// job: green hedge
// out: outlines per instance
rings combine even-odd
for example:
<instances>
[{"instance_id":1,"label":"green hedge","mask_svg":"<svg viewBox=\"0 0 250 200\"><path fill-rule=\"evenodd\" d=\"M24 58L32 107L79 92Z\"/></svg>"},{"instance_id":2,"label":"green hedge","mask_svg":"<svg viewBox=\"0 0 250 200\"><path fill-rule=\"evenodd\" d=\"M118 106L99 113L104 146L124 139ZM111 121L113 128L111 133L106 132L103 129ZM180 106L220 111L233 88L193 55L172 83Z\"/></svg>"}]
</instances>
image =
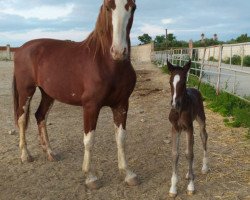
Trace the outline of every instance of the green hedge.
<instances>
[{"instance_id":1,"label":"green hedge","mask_svg":"<svg viewBox=\"0 0 250 200\"><path fill-rule=\"evenodd\" d=\"M235 127L243 126L244 127L250 128L250 104L244 101L239 98L225 92L221 91L220 95L216 95L216 91L214 87L213 87L208 84L202 83L200 86L200 90L203 96L208 103L208 108L212 109L212 110L221 114L225 117L230 117L234 120L230 121L225 120L225 124ZM189 78L188 85L192 87L194 87L198 85L198 78L190 74Z\"/></svg>"}]
</instances>

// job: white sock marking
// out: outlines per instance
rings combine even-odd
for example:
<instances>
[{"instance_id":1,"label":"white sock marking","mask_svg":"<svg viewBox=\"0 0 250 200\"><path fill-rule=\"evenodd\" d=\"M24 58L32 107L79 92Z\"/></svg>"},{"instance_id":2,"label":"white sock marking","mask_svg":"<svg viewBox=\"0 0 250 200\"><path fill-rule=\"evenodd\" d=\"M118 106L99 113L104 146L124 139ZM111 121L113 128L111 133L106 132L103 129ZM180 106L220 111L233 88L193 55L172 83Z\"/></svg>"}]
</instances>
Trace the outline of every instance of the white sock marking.
<instances>
[{"instance_id":1,"label":"white sock marking","mask_svg":"<svg viewBox=\"0 0 250 200\"><path fill-rule=\"evenodd\" d=\"M94 131L91 131L87 134L84 133L84 139L83 143L84 141L85 150L84 154L83 169L84 172L87 173L92 170L90 169L91 155L91 149L94 143Z\"/></svg>"},{"instance_id":2,"label":"white sock marking","mask_svg":"<svg viewBox=\"0 0 250 200\"><path fill-rule=\"evenodd\" d=\"M188 185L187 190L190 191L194 191L195 190L194 187L194 182L195 181L191 180Z\"/></svg>"},{"instance_id":3,"label":"white sock marking","mask_svg":"<svg viewBox=\"0 0 250 200\"><path fill-rule=\"evenodd\" d=\"M204 151L203 164L202 169L202 173L207 173L209 169L208 166L208 162L207 153L208 152Z\"/></svg>"},{"instance_id":4,"label":"white sock marking","mask_svg":"<svg viewBox=\"0 0 250 200\"><path fill-rule=\"evenodd\" d=\"M176 173L173 173L171 179L171 187L169 191L169 193L173 194L177 194L177 186L178 178Z\"/></svg>"},{"instance_id":5,"label":"white sock marking","mask_svg":"<svg viewBox=\"0 0 250 200\"><path fill-rule=\"evenodd\" d=\"M118 151L118 165L119 169L125 169L127 168L127 164L125 156L125 144L126 132L122 127L122 125L119 125L121 126L115 128L116 132L115 135L116 133L116 139Z\"/></svg>"},{"instance_id":6,"label":"white sock marking","mask_svg":"<svg viewBox=\"0 0 250 200\"><path fill-rule=\"evenodd\" d=\"M118 128L115 124L115 129L116 139L118 151L118 165L119 169L125 172L126 173L125 182L127 182L131 179L136 177L137 175L135 173L128 169L125 153L125 145L126 133L121 124Z\"/></svg>"}]
</instances>

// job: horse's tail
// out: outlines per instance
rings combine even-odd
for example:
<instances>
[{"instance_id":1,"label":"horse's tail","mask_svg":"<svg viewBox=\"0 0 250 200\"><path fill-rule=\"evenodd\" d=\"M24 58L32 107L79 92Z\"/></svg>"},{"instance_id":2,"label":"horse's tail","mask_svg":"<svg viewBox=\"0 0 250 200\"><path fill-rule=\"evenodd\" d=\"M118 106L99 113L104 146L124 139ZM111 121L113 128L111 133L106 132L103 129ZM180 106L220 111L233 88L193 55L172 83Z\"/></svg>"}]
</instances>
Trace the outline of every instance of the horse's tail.
<instances>
[{"instance_id":1,"label":"horse's tail","mask_svg":"<svg viewBox=\"0 0 250 200\"><path fill-rule=\"evenodd\" d=\"M16 85L16 78L14 74L13 79L12 86L13 96L14 112L14 116L16 126L17 124L17 112L19 105L19 97Z\"/></svg>"}]
</instances>

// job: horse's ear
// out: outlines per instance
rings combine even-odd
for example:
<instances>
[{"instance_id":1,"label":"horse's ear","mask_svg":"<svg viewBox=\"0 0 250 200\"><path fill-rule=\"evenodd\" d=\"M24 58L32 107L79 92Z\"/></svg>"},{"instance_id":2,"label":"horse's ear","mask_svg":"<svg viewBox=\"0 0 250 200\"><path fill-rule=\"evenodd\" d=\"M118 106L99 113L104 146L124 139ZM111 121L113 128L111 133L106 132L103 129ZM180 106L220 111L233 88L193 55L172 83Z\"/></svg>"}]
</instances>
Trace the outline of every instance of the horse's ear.
<instances>
[{"instance_id":1,"label":"horse's ear","mask_svg":"<svg viewBox=\"0 0 250 200\"><path fill-rule=\"evenodd\" d=\"M185 64L186 65L182 68L187 72L188 72L191 66L191 59L189 59L189 62Z\"/></svg>"},{"instance_id":2,"label":"horse's ear","mask_svg":"<svg viewBox=\"0 0 250 200\"><path fill-rule=\"evenodd\" d=\"M174 67L168 60L167 58L167 66L169 71L172 72L174 69Z\"/></svg>"}]
</instances>

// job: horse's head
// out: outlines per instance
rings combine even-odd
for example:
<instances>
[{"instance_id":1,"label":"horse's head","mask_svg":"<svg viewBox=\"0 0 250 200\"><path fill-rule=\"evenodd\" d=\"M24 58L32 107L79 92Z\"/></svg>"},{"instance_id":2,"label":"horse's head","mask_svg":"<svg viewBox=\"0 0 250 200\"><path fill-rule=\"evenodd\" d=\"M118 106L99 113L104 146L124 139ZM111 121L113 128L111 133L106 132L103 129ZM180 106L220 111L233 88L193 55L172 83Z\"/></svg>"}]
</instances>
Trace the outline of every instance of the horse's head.
<instances>
[{"instance_id":1,"label":"horse's head","mask_svg":"<svg viewBox=\"0 0 250 200\"><path fill-rule=\"evenodd\" d=\"M183 66L184 67L174 66L168 61L167 62L168 69L170 73L170 78L171 94L172 98L171 102L172 108L179 110L180 109L184 98L186 93L186 84L187 74L190 68L191 64L191 59L190 61Z\"/></svg>"},{"instance_id":2,"label":"horse's head","mask_svg":"<svg viewBox=\"0 0 250 200\"><path fill-rule=\"evenodd\" d=\"M130 41L129 36L133 21L134 12L136 8L135 0L104 0L104 6L110 14L112 21L112 42L110 50L111 55L114 60L123 60L127 58L129 53L130 43Z\"/></svg>"}]
</instances>

